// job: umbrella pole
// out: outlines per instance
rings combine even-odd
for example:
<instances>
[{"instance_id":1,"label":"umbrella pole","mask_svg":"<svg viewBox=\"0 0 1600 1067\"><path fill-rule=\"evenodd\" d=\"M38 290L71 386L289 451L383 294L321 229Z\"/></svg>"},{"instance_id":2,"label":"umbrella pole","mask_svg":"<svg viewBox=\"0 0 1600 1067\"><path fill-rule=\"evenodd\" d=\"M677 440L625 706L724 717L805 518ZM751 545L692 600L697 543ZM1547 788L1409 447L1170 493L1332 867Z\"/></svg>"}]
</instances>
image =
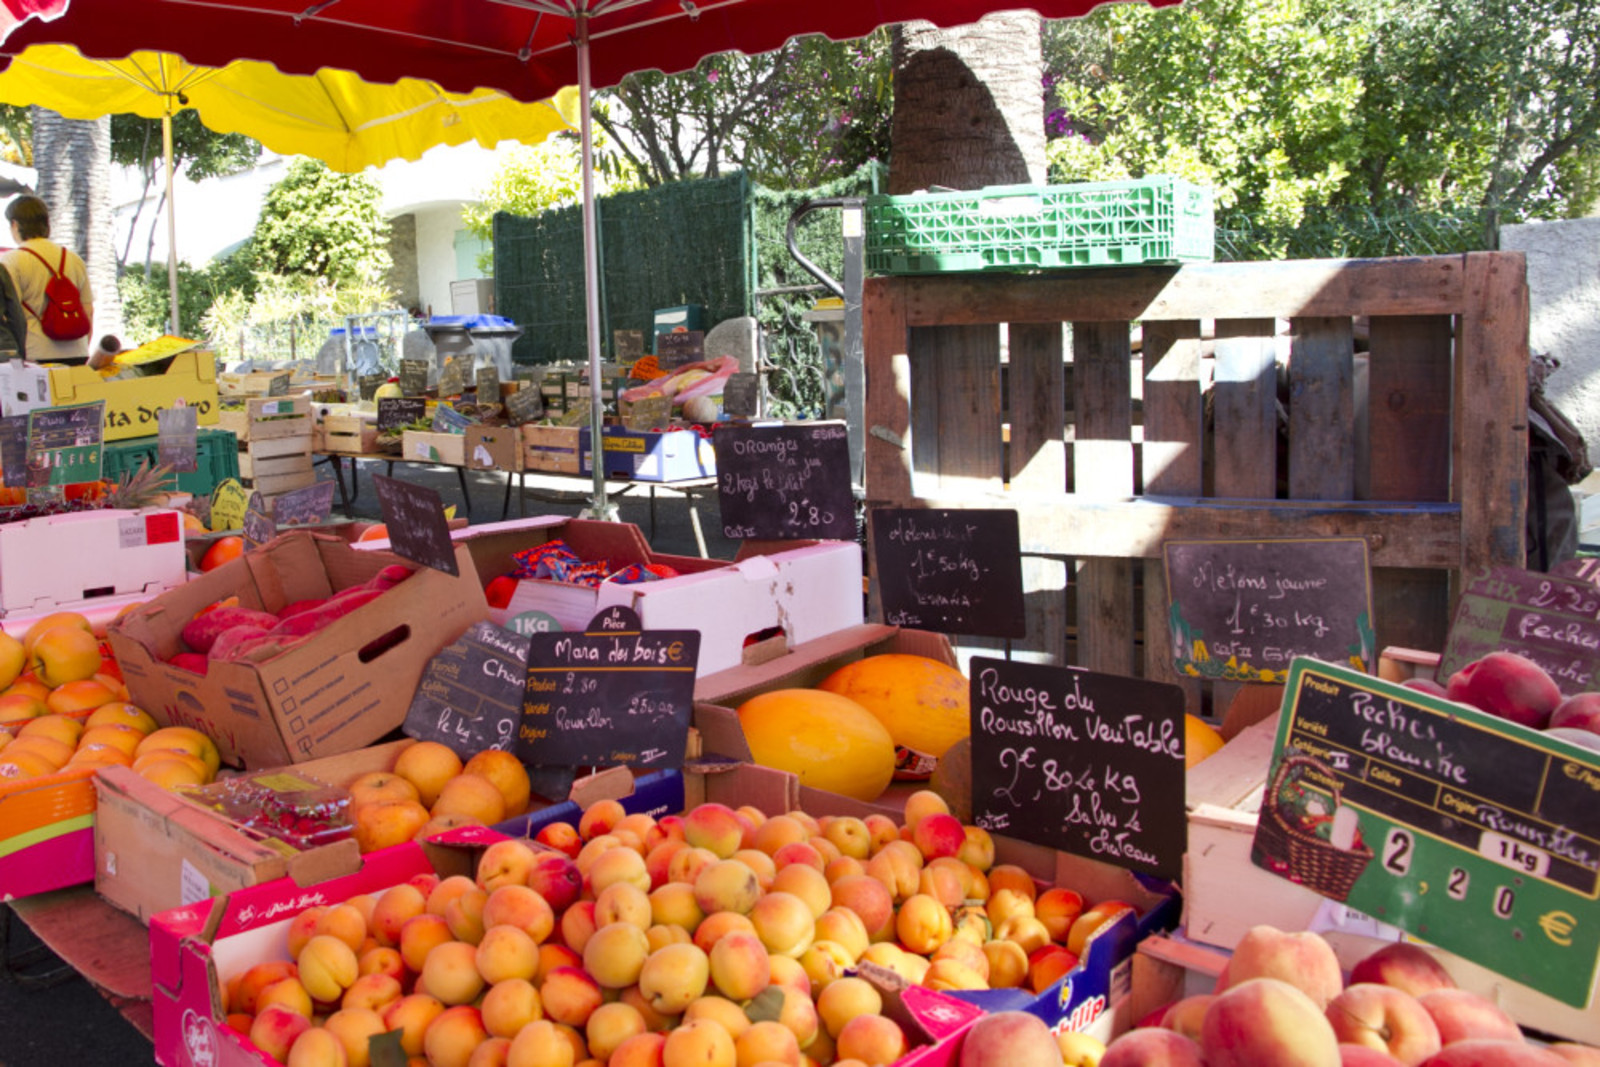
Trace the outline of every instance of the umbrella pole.
<instances>
[{"instance_id":1,"label":"umbrella pole","mask_svg":"<svg viewBox=\"0 0 1600 1067\"><path fill-rule=\"evenodd\" d=\"M168 232L168 261L170 313L170 331L175 336L179 336L179 292L174 187L174 155L171 107L164 112L162 119L163 147L165 167L167 228Z\"/></svg>"},{"instance_id":2,"label":"umbrella pole","mask_svg":"<svg viewBox=\"0 0 1600 1067\"><path fill-rule=\"evenodd\" d=\"M593 496L587 517L603 520L617 520L617 509L607 501L603 447L603 402L601 386L601 357L597 221L594 189L592 124L590 111L592 90L587 15L578 13L576 43L579 75L582 209L588 361L591 396L590 426L593 475Z\"/></svg>"}]
</instances>

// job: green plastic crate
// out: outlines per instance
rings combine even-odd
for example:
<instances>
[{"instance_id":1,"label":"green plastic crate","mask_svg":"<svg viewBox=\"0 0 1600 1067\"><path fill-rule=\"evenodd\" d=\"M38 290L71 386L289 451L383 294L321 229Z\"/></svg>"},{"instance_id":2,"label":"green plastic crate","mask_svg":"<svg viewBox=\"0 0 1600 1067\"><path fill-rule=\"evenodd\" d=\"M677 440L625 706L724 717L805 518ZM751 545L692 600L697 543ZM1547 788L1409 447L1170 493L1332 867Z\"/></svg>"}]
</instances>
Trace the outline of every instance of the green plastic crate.
<instances>
[{"instance_id":1,"label":"green plastic crate","mask_svg":"<svg viewBox=\"0 0 1600 1067\"><path fill-rule=\"evenodd\" d=\"M239 477L238 448L235 433L226 430L200 428L197 433L197 471L176 474L175 490L198 496L209 496L217 484L226 479ZM157 436L150 435L106 444L104 448L103 477L111 482L133 473L144 463L155 466L158 454Z\"/></svg>"},{"instance_id":2,"label":"green plastic crate","mask_svg":"<svg viewBox=\"0 0 1600 1067\"><path fill-rule=\"evenodd\" d=\"M1135 180L1051 186L993 186L975 191L868 197L866 269L878 274L922 274L957 271L1019 271L1073 267L1155 264L1213 260L1215 252L1212 190L1168 175Z\"/></svg>"}]
</instances>

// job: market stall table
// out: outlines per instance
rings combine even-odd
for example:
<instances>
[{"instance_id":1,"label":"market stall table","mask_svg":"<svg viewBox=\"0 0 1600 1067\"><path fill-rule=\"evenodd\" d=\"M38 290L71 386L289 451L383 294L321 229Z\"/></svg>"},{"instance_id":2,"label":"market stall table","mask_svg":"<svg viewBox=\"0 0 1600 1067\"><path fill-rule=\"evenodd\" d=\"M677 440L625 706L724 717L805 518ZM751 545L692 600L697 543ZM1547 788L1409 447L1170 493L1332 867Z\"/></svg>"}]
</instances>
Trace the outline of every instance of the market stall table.
<instances>
[{"instance_id":1,"label":"market stall table","mask_svg":"<svg viewBox=\"0 0 1600 1067\"><path fill-rule=\"evenodd\" d=\"M383 461L387 464L385 474L392 477L395 463L407 463L428 466L455 466L467 515L471 515L470 493L465 468L451 464L441 464L432 460L408 459L403 456L387 453L336 453L326 452L317 454L316 463L330 462L339 488L341 507L347 510L359 493L357 460ZM348 489L345 481L343 462L346 458L350 461L350 480Z\"/></svg>"},{"instance_id":2,"label":"market stall table","mask_svg":"<svg viewBox=\"0 0 1600 1067\"><path fill-rule=\"evenodd\" d=\"M649 489L650 538L655 541L657 522L657 488L670 490L684 497L700 558L710 558L700 518L700 503L707 496L714 498L717 480L713 475L695 478L669 481L623 480L607 479L608 496L621 498L642 487ZM525 515L525 497L531 494L535 500L550 503L571 503L571 495L558 489L535 487L530 491L527 486L527 476L545 477L554 480L575 480L587 483L591 476L545 471L508 471L501 519L508 517L513 477L518 485L519 517Z\"/></svg>"}]
</instances>

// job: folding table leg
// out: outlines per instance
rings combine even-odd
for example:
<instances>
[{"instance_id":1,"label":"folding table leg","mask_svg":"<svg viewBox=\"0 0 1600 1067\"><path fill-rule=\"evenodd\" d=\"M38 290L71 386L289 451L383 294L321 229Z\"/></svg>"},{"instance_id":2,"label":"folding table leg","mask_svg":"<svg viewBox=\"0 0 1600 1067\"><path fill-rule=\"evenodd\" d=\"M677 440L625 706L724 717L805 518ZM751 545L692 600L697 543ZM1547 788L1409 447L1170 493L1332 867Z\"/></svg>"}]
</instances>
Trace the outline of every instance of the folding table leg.
<instances>
[{"instance_id":1,"label":"folding table leg","mask_svg":"<svg viewBox=\"0 0 1600 1067\"><path fill-rule=\"evenodd\" d=\"M457 467L458 478L463 497L466 513L469 518L472 512L469 489L466 475L466 471L464 467Z\"/></svg>"}]
</instances>

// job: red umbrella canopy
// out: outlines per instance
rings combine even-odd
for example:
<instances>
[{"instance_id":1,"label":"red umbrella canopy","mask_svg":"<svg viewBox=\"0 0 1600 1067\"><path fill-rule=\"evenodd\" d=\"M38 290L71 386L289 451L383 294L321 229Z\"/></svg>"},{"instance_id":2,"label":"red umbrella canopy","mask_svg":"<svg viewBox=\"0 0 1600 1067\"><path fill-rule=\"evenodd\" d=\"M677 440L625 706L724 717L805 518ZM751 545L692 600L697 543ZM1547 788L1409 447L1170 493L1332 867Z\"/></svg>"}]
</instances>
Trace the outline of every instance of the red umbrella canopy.
<instances>
[{"instance_id":1,"label":"red umbrella canopy","mask_svg":"<svg viewBox=\"0 0 1600 1067\"><path fill-rule=\"evenodd\" d=\"M140 49L176 52L195 64L220 65L241 58L269 61L288 73L309 74L324 66L356 70L370 82L422 77L458 93L489 86L525 101L541 100L579 81L574 40L579 20L587 22L593 86L607 88L636 70L682 71L709 55L734 50L753 55L773 50L797 34L822 33L839 40L864 36L883 24L922 19L947 27L971 23L994 10L1031 9L1048 18L1078 17L1101 0L316 0L69 0L65 14L49 22L33 21L18 27L3 48L11 53L33 43L68 43L94 58L119 58ZM1150 0L1161 6L1178 0Z\"/></svg>"}]
</instances>

